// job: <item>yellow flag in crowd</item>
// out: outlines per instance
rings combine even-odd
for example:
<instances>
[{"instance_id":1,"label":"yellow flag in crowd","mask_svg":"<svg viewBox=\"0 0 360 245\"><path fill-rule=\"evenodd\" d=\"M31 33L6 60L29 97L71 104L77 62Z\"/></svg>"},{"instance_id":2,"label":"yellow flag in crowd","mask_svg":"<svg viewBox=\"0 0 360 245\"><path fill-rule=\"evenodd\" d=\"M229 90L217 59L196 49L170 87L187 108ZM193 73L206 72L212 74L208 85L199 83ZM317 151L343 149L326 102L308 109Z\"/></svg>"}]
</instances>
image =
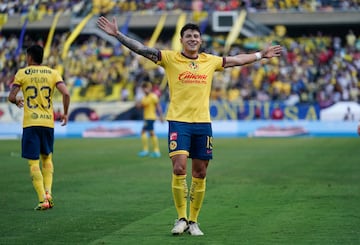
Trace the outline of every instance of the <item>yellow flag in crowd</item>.
<instances>
[{"instance_id":1,"label":"yellow flag in crowd","mask_svg":"<svg viewBox=\"0 0 360 245\"><path fill-rule=\"evenodd\" d=\"M175 33L172 39L172 49L176 51L181 51L182 47L181 48L180 38L180 34L181 28L185 25L186 19L186 13L181 13L179 17L177 23Z\"/></svg>"},{"instance_id":2,"label":"yellow flag in crowd","mask_svg":"<svg viewBox=\"0 0 360 245\"><path fill-rule=\"evenodd\" d=\"M165 12L160 18L156 27L154 31L148 44L149 47L154 47L157 40L163 28L166 21L167 14Z\"/></svg>"},{"instance_id":3,"label":"yellow flag in crowd","mask_svg":"<svg viewBox=\"0 0 360 245\"><path fill-rule=\"evenodd\" d=\"M94 13L89 13L75 28L65 42L63 51L62 52L62 59L65 60L67 54L71 44L81 32L82 30L90 19L93 17Z\"/></svg>"},{"instance_id":4,"label":"yellow flag in crowd","mask_svg":"<svg viewBox=\"0 0 360 245\"><path fill-rule=\"evenodd\" d=\"M58 20L62 12L63 11L58 11L60 12L57 12L53 20L53 22L50 29L47 39L44 49L44 58L47 58L50 54L51 44L54 34Z\"/></svg>"},{"instance_id":5,"label":"yellow flag in crowd","mask_svg":"<svg viewBox=\"0 0 360 245\"><path fill-rule=\"evenodd\" d=\"M7 23L8 18L8 14L2 13L0 15L0 30L1 30L3 26Z\"/></svg>"}]
</instances>

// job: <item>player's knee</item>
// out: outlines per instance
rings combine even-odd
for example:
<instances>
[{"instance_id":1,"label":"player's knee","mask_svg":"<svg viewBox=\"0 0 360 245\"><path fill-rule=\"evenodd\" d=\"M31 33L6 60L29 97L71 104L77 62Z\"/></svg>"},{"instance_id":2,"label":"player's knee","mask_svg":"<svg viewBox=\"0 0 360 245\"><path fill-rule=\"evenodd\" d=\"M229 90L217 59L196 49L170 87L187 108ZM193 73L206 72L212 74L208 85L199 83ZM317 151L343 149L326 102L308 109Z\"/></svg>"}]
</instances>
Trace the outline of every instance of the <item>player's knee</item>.
<instances>
[{"instance_id":1,"label":"player's knee","mask_svg":"<svg viewBox=\"0 0 360 245\"><path fill-rule=\"evenodd\" d=\"M41 155L42 165L43 169L45 170L45 169L50 171L54 171L53 170L52 155L51 154L47 155Z\"/></svg>"},{"instance_id":2,"label":"player's knee","mask_svg":"<svg viewBox=\"0 0 360 245\"><path fill-rule=\"evenodd\" d=\"M180 165L174 165L173 172L175 175L185 175L186 173L186 168Z\"/></svg>"},{"instance_id":3,"label":"player's knee","mask_svg":"<svg viewBox=\"0 0 360 245\"><path fill-rule=\"evenodd\" d=\"M184 164L180 161L176 161L174 162L173 163L173 173L176 175L185 175L186 173L186 164Z\"/></svg>"},{"instance_id":4,"label":"player's knee","mask_svg":"<svg viewBox=\"0 0 360 245\"><path fill-rule=\"evenodd\" d=\"M192 175L193 177L202 179L206 177L206 169L201 169L203 170L194 170L192 171Z\"/></svg>"},{"instance_id":5,"label":"player's knee","mask_svg":"<svg viewBox=\"0 0 360 245\"><path fill-rule=\"evenodd\" d=\"M31 174L33 172L40 171L40 169L38 161L29 160L28 163Z\"/></svg>"},{"instance_id":6,"label":"player's knee","mask_svg":"<svg viewBox=\"0 0 360 245\"><path fill-rule=\"evenodd\" d=\"M207 168L209 161L210 160L207 160L193 159L192 166L192 176L196 178L205 178L206 176Z\"/></svg>"},{"instance_id":7,"label":"player's knee","mask_svg":"<svg viewBox=\"0 0 360 245\"><path fill-rule=\"evenodd\" d=\"M176 155L172 157L173 169L173 173L176 175L185 175L186 173L186 164L187 156L180 155Z\"/></svg>"},{"instance_id":8,"label":"player's knee","mask_svg":"<svg viewBox=\"0 0 360 245\"><path fill-rule=\"evenodd\" d=\"M30 172L30 176L32 179L33 180L40 180L41 178L41 172L39 164L39 160L28 160L28 163Z\"/></svg>"}]
</instances>

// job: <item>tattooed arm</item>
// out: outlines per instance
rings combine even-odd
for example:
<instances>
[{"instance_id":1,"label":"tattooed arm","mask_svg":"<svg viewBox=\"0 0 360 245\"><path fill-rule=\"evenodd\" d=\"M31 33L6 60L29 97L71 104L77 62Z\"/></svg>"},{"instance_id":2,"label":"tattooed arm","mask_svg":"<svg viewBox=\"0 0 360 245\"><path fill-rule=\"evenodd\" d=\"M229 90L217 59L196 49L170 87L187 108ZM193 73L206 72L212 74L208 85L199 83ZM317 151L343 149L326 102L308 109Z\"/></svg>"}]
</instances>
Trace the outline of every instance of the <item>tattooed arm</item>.
<instances>
[{"instance_id":1,"label":"tattooed arm","mask_svg":"<svg viewBox=\"0 0 360 245\"><path fill-rule=\"evenodd\" d=\"M118 27L117 22L115 17L113 17L112 21L110 21L106 18L102 16L97 20L97 23L98 27L109 35L116 37L120 42L134 52L147 58L153 61L153 62L157 62L159 59L159 50L155 48L150 48L144 45L138 41L128 37L119 31L118 32Z\"/></svg>"},{"instance_id":2,"label":"tattooed arm","mask_svg":"<svg viewBox=\"0 0 360 245\"><path fill-rule=\"evenodd\" d=\"M12 103L16 105L20 108L22 108L24 105L24 101L22 97L17 97L18 92L20 91L20 87L18 86L12 86L10 92L8 96L8 100Z\"/></svg>"}]
</instances>

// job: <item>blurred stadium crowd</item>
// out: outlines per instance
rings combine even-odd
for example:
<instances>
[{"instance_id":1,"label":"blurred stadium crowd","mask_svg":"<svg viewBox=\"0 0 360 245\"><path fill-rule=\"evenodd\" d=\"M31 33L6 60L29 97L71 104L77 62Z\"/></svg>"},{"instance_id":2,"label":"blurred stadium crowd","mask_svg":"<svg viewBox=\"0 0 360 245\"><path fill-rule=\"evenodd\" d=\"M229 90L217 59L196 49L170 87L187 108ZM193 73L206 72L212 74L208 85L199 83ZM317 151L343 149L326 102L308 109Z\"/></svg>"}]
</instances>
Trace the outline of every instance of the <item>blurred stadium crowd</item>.
<instances>
[{"instance_id":1,"label":"blurred stadium crowd","mask_svg":"<svg viewBox=\"0 0 360 245\"><path fill-rule=\"evenodd\" d=\"M360 73L360 37L350 30L346 37L330 36L324 36L320 32L312 36L290 37L273 34L267 37L245 38L240 38L232 47L228 54L244 53L260 49L270 41L276 41L284 47L284 56L270 61L266 60L245 67L228 69L224 72L219 73L215 76L212 94L212 99L274 101L284 101L289 105L318 102L322 108L339 101L360 101L359 85ZM155 65L143 58L134 54L122 46L113 46L96 36L81 36L72 45L66 58L62 61L61 54L65 41L69 33L55 33L49 55L43 63L61 71L65 80L71 89L73 101L93 101L136 100L139 88L142 81L149 79L155 84L154 88L163 100L167 100L168 96L162 68ZM99 6L100 12L110 3L112 11L123 11L122 4L135 4L136 10L153 8L158 9L160 2L166 2L164 9L175 9L182 4L190 4L196 2L201 2L201 10L210 6L216 9L223 3L227 8L245 6L261 11L266 10L270 11L275 2L277 9L292 5L296 10L313 1L215 1L209 0L199 1L133 1L91 1L95 6ZM11 80L18 68L25 66L25 55L17 52L19 40L16 35L4 35L0 35L0 92L8 91ZM24 4L45 4L48 14L60 8L67 9L72 9L76 6L83 6L88 1L13 1L12 7L14 12L19 11ZM204 35L204 51L219 55L227 55L224 51L225 37L220 35L214 36ZM358 8L359 1L314 1L319 8L340 8L346 5ZM25 35L22 47L26 47L33 43L44 45L44 40L35 38L30 35ZM167 40L160 40L156 47L163 49L171 48L171 38ZM1 11L6 1L1 4Z\"/></svg>"},{"instance_id":2,"label":"blurred stadium crowd","mask_svg":"<svg viewBox=\"0 0 360 245\"><path fill-rule=\"evenodd\" d=\"M238 10L246 8L246 10L251 12L262 11L280 11L284 10L305 11L318 11L347 10L353 9L357 11L360 7L360 1L358 0L279 0L189 0L102 0L27 0L16 0L8 1L0 1L0 13L7 13L11 15L16 13L25 14L38 9L41 13L51 14L60 10L74 14L79 14L85 10L89 10L88 6L92 6L102 13L108 12L119 13L126 11L140 11L144 10L151 11L171 11L175 10L212 11L221 11Z\"/></svg>"}]
</instances>

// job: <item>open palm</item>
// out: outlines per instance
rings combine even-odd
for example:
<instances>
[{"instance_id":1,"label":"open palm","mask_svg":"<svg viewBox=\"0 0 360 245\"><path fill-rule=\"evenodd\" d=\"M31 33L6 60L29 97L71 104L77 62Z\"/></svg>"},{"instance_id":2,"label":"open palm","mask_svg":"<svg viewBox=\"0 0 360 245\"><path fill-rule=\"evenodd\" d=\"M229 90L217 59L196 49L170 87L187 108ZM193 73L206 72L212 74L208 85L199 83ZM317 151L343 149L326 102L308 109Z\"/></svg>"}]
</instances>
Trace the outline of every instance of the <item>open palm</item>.
<instances>
[{"instance_id":1,"label":"open palm","mask_svg":"<svg viewBox=\"0 0 360 245\"><path fill-rule=\"evenodd\" d=\"M117 34L118 28L117 22L115 17L113 17L111 22L106 18L102 16L97 20L97 23L98 27L108 34L114 36L118 35Z\"/></svg>"},{"instance_id":2,"label":"open palm","mask_svg":"<svg viewBox=\"0 0 360 245\"><path fill-rule=\"evenodd\" d=\"M271 46L270 45L266 47L264 51L263 56L264 58L268 58L277 57L281 55L282 51L282 47L279 45L277 45Z\"/></svg>"}]
</instances>

